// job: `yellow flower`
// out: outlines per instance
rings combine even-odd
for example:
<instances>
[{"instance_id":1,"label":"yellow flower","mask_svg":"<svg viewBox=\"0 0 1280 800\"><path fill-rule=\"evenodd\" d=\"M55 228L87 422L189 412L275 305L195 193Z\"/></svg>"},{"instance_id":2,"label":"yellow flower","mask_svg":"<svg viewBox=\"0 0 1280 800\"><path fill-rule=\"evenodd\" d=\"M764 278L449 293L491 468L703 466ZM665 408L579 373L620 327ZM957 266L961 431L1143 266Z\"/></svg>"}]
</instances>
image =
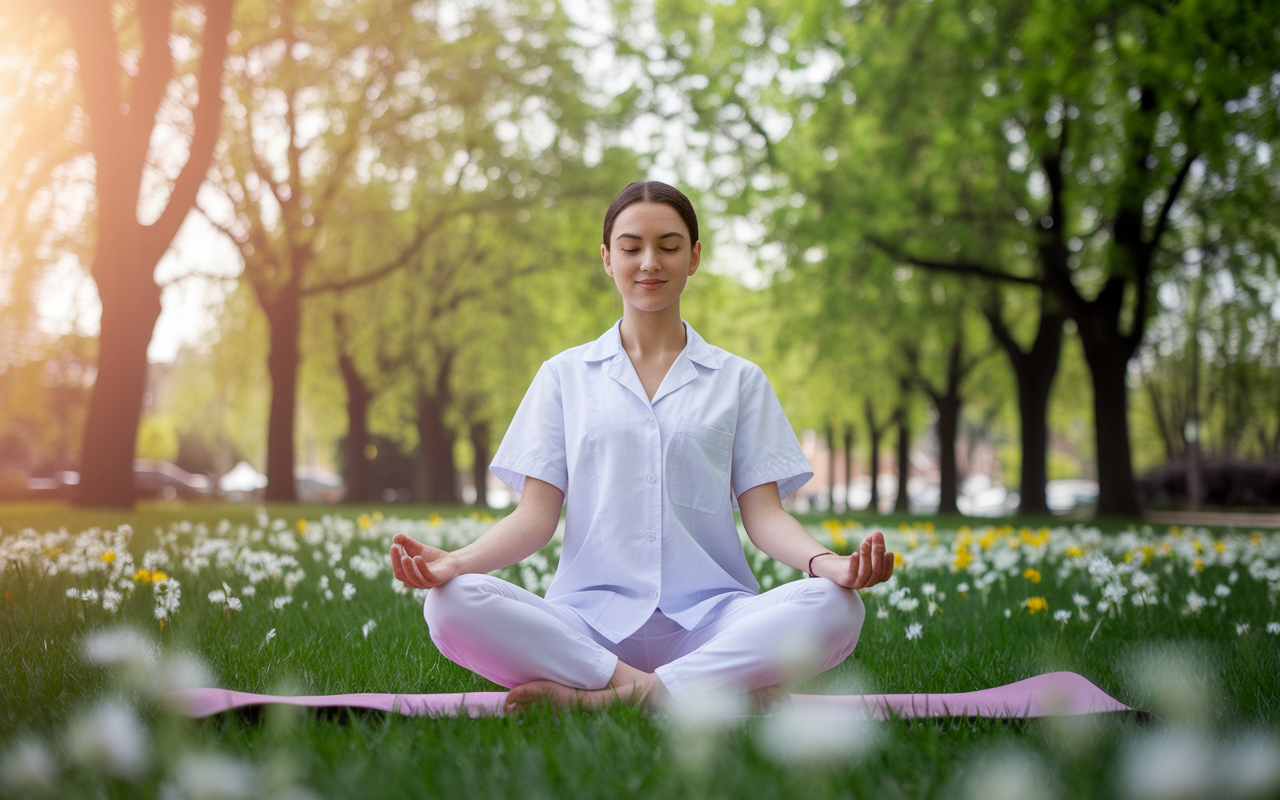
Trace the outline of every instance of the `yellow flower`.
<instances>
[{"instance_id":1,"label":"yellow flower","mask_svg":"<svg viewBox=\"0 0 1280 800\"><path fill-rule=\"evenodd\" d=\"M1203 571L1204 567L1204 563L1202 559L1198 558L1193 561L1193 569L1198 572Z\"/></svg>"},{"instance_id":2,"label":"yellow flower","mask_svg":"<svg viewBox=\"0 0 1280 800\"><path fill-rule=\"evenodd\" d=\"M1034 583L1039 583L1041 580L1041 574L1036 568L1029 567L1023 572L1023 577Z\"/></svg>"},{"instance_id":3,"label":"yellow flower","mask_svg":"<svg viewBox=\"0 0 1280 800\"><path fill-rule=\"evenodd\" d=\"M1048 607L1047 600L1042 596L1036 596L1026 600L1024 604L1029 614L1034 614L1039 611L1047 611Z\"/></svg>"},{"instance_id":4,"label":"yellow flower","mask_svg":"<svg viewBox=\"0 0 1280 800\"><path fill-rule=\"evenodd\" d=\"M961 549L956 554L953 566L956 571L963 569L969 565L973 559L969 549Z\"/></svg>"},{"instance_id":5,"label":"yellow flower","mask_svg":"<svg viewBox=\"0 0 1280 800\"><path fill-rule=\"evenodd\" d=\"M987 528L985 532L979 539L979 543L983 551L988 549L995 544L999 536L998 530L994 528Z\"/></svg>"},{"instance_id":6,"label":"yellow flower","mask_svg":"<svg viewBox=\"0 0 1280 800\"><path fill-rule=\"evenodd\" d=\"M904 562L904 558L901 552L894 551L894 563L895 567L903 566Z\"/></svg>"},{"instance_id":7,"label":"yellow flower","mask_svg":"<svg viewBox=\"0 0 1280 800\"><path fill-rule=\"evenodd\" d=\"M495 519L490 515L486 514L482 514L478 519L482 522L491 522Z\"/></svg>"},{"instance_id":8,"label":"yellow flower","mask_svg":"<svg viewBox=\"0 0 1280 800\"><path fill-rule=\"evenodd\" d=\"M442 521L442 517L438 514L433 514L429 517L428 521L432 526L436 526L440 525Z\"/></svg>"},{"instance_id":9,"label":"yellow flower","mask_svg":"<svg viewBox=\"0 0 1280 800\"><path fill-rule=\"evenodd\" d=\"M370 518L367 514L361 514L357 520L358 527L362 529L367 529L372 526L372 522Z\"/></svg>"},{"instance_id":10,"label":"yellow flower","mask_svg":"<svg viewBox=\"0 0 1280 800\"><path fill-rule=\"evenodd\" d=\"M1227 549L1227 545L1221 541L1215 541L1214 546L1217 553L1221 554Z\"/></svg>"},{"instance_id":11,"label":"yellow flower","mask_svg":"<svg viewBox=\"0 0 1280 800\"><path fill-rule=\"evenodd\" d=\"M112 551L106 551L100 556L100 560L107 563L113 563L116 559L116 554Z\"/></svg>"},{"instance_id":12,"label":"yellow flower","mask_svg":"<svg viewBox=\"0 0 1280 800\"><path fill-rule=\"evenodd\" d=\"M135 573L133 577L133 581L150 582L152 575L149 569L140 568Z\"/></svg>"},{"instance_id":13,"label":"yellow flower","mask_svg":"<svg viewBox=\"0 0 1280 800\"><path fill-rule=\"evenodd\" d=\"M151 572L151 582L156 583L162 581L169 579L168 578L167 574L159 570L155 570Z\"/></svg>"},{"instance_id":14,"label":"yellow flower","mask_svg":"<svg viewBox=\"0 0 1280 800\"><path fill-rule=\"evenodd\" d=\"M303 518L299 518L296 523L296 528L299 533L305 533L307 529L307 521Z\"/></svg>"},{"instance_id":15,"label":"yellow flower","mask_svg":"<svg viewBox=\"0 0 1280 800\"><path fill-rule=\"evenodd\" d=\"M1066 554L1069 557L1084 557L1084 551L1081 547L1074 545L1068 547Z\"/></svg>"},{"instance_id":16,"label":"yellow flower","mask_svg":"<svg viewBox=\"0 0 1280 800\"><path fill-rule=\"evenodd\" d=\"M971 534L972 530L970 526L966 525L961 525L957 530L958 534L963 535L961 536Z\"/></svg>"},{"instance_id":17,"label":"yellow flower","mask_svg":"<svg viewBox=\"0 0 1280 800\"><path fill-rule=\"evenodd\" d=\"M375 511L372 517L373 521L378 522L383 521L383 514L379 511Z\"/></svg>"},{"instance_id":18,"label":"yellow flower","mask_svg":"<svg viewBox=\"0 0 1280 800\"><path fill-rule=\"evenodd\" d=\"M55 558L63 552L63 547L56 547L54 548L49 548L44 551L47 558L51 559Z\"/></svg>"},{"instance_id":19,"label":"yellow flower","mask_svg":"<svg viewBox=\"0 0 1280 800\"><path fill-rule=\"evenodd\" d=\"M899 523L898 527L900 531L910 531L911 527L908 523L904 522Z\"/></svg>"}]
</instances>

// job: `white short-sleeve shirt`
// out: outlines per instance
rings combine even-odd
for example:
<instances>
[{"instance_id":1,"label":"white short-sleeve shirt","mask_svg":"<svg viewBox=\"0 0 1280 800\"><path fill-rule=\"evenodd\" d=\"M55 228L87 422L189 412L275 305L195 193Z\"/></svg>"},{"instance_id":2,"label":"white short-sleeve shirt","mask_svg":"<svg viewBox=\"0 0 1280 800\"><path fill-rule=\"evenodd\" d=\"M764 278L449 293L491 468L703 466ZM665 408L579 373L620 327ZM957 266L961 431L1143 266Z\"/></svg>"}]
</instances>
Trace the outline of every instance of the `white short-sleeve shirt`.
<instances>
[{"instance_id":1,"label":"white short-sleeve shirt","mask_svg":"<svg viewBox=\"0 0 1280 800\"><path fill-rule=\"evenodd\" d=\"M621 342L619 322L596 341L564 351L543 364L522 401L490 466L493 473L519 493L527 476L550 483L565 493L567 514L561 562L545 598L574 607L593 628L616 643L632 635L657 609L690 630L718 605L738 593L759 591L745 558L733 514L738 494L774 480L784 498L814 475L774 392L759 366L707 344L686 322L687 343L650 401Z\"/></svg>"}]
</instances>

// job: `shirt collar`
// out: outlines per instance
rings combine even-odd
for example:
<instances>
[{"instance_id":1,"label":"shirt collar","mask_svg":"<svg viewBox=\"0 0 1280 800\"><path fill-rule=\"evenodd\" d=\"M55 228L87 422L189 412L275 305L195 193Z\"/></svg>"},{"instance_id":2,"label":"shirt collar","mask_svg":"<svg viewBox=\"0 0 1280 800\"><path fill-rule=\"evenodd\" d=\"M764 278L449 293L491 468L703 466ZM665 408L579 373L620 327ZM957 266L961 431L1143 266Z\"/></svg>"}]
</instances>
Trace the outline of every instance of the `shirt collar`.
<instances>
[{"instance_id":1,"label":"shirt collar","mask_svg":"<svg viewBox=\"0 0 1280 800\"><path fill-rule=\"evenodd\" d=\"M685 352L691 361L711 369L719 369L722 365L722 356L704 340L686 321L682 320L687 332L687 341ZM586 348L583 358L586 362L609 360L622 351L619 320L600 337Z\"/></svg>"}]
</instances>

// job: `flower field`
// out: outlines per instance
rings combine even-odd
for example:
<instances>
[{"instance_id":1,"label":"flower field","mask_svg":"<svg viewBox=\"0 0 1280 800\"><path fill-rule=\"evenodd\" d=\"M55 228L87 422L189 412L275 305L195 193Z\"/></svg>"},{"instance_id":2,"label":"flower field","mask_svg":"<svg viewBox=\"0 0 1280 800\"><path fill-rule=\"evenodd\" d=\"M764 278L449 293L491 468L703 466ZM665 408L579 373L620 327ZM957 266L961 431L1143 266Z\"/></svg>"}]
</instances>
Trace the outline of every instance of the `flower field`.
<instances>
[{"instance_id":1,"label":"flower field","mask_svg":"<svg viewBox=\"0 0 1280 800\"><path fill-rule=\"evenodd\" d=\"M1135 527L1111 533L1086 525L1031 529L1006 525L938 530L926 521L884 531L900 562L893 580L864 593L869 615L856 652L844 665L798 689L817 693L971 691L1061 669L1077 671L1123 702L1153 712L1150 725L1122 715L1026 722L975 720L894 721L857 727L780 712L746 719L714 702L649 717L625 707L599 714L534 712L519 719L406 719L347 712L308 714L278 709L193 722L175 717L164 705L165 691L195 684L277 693L488 691L498 688L442 659L431 644L421 614L422 595L393 581L387 552L398 531L444 549L457 548L484 532L493 520L477 515L412 520L367 513L287 518L261 509L239 521L193 518L146 530L123 526L74 530L0 529L4 698L0 708L0 793L5 796L332 797L414 792L428 795L585 797L622 795L725 796L1088 797L1275 797L1280 788L1280 532ZM501 575L535 592L546 591L558 561L559 540ZM847 553L869 529L833 518L811 526L818 538ZM763 590L801 577L744 544Z\"/></svg>"}]
</instances>

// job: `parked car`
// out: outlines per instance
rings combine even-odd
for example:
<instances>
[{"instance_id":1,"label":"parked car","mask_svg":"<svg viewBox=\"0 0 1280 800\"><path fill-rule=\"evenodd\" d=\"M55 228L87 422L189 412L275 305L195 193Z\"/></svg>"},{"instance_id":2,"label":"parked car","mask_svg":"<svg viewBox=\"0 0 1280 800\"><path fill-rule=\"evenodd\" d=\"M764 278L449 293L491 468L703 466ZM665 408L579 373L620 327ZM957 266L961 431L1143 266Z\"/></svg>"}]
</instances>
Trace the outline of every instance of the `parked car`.
<instances>
[{"instance_id":1,"label":"parked car","mask_svg":"<svg viewBox=\"0 0 1280 800\"><path fill-rule=\"evenodd\" d=\"M297 499L301 502L339 502L345 494L345 483L339 475L317 467L297 466L294 471ZM250 463L242 461L218 480L219 488L230 500L257 501L262 500L267 482L266 476L261 474Z\"/></svg>"},{"instance_id":2,"label":"parked car","mask_svg":"<svg viewBox=\"0 0 1280 800\"><path fill-rule=\"evenodd\" d=\"M214 487L206 476L192 474L172 463L145 459L136 459L133 464L135 490L137 499L195 500L208 498L214 495Z\"/></svg>"}]
</instances>

